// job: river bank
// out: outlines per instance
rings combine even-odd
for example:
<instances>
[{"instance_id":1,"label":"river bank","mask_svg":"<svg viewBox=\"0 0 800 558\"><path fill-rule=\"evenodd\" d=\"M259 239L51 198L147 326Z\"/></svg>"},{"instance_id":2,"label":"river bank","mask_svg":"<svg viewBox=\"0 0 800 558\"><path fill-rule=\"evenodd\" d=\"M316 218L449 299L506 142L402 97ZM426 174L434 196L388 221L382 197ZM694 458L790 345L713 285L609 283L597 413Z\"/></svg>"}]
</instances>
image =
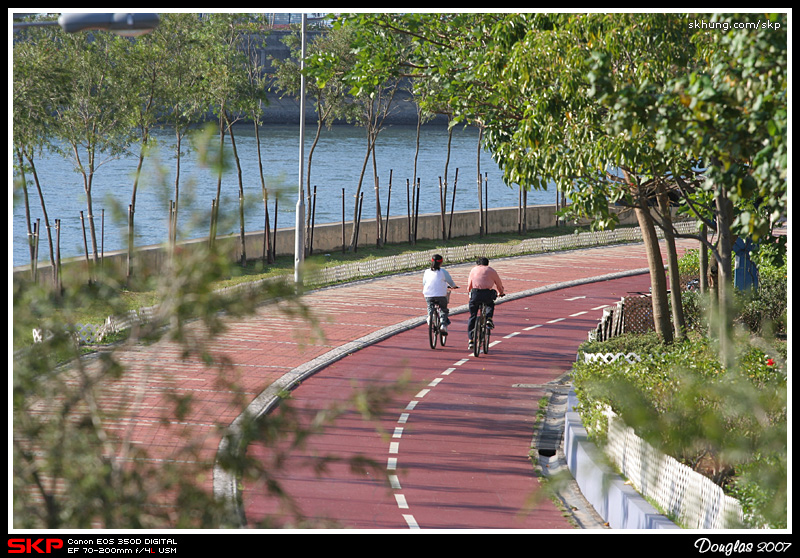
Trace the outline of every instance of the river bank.
<instances>
[{"instance_id":1,"label":"river bank","mask_svg":"<svg viewBox=\"0 0 800 558\"><path fill-rule=\"evenodd\" d=\"M379 206L383 215L408 216L410 202L406 187L416 176L420 183L420 214L440 211L439 180L448 185L447 206L458 212L478 209L476 180L478 167L488 189L483 200L490 208L515 207L519 200L519 188L504 184L501 171L488 153L478 150L478 130L467 128L455 129L451 142L445 126L426 125L422 128L419 153L416 149L416 126L391 126L382 132L376 149L377 189L374 181L371 160L360 189L364 194L362 219L373 219ZM315 222L320 224L341 222L343 201L346 220L352 220L366 146L364 130L353 126L337 126L323 132L314 153L308 183L317 187ZM167 240L170 202L174 199L175 165L171 134L162 130L154 136L155 150L146 158L136 197L135 246L157 245ZM61 219L61 253L64 258L81 256L85 253L82 213L87 211L82 179L69 160L50 152L38 157L37 170L51 230L55 219ZM263 171L270 199L268 207L270 228L293 227L298 193L299 136L297 126L271 125L260 128ZM127 208L131 202L136 159L133 154L103 162L95 176L92 193L100 246L106 253L126 249ZM203 237L208 234L208 218L217 188L217 176L203 160L202 152L194 148L181 159L178 234L181 240ZM237 128L237 148L240 156L245 197L245 231L263 230L265 217L256 139L252 126L241 126ZM229 234L238 230L239 185L234 167L222 175L220 211L227 219L218 234ZM11 250L14 266L30 264L27 236L26 207L19 197L13 203ZM39 260L48 260L46 225L42 208L33 184L29 184L30 219L41 224ZM555 204L555 191L529 191L528 205ZM306 133L306 155L310 151L311 134Z\"/></svg>"},{"instance_id":2,"label":"river bank","mask_svg":"<svg viewBox=\"0 0 800 558\"><path fill-rule=\"evenodd\" d=\"M491 208L485 214L488 235L502 235L517 236L520 240L532 236L571 234L576 226L558 227L555 205L529 206L525 212L525 227L523 232L519 227L521 215L517 207ZM466 238L476 242L488 242L491 236L481 237L479 211L460 211L447 216L447 226L451 235L451 240L443 240L442 215L438 213L420 215L415 224L417 242L429 241L443 247L462 244ZM323 224L315 228L313 251L316 254L349 252L349 243L353 221ZM141 280L160 274L168 259L165 243L137 248L134 258L133 276ZM413 244L408 242L410 224L406 216L395 216L384 222L386 246L414 248ZM294 256L295 231L294 226L273 231L272 242L277 256ZM78 282L85 282L89 277L88 258L75 257L62 261L62 276ZM124 277L127 264L127 251L120 250L106 253L101 263L105 274ZM377 247L375 219L364 219L359 228L357 249L363 252ZM266 239L262 230L246 234L246 254L248 260L262 262ZM241 247L238 235L220 235L217 239L218 245L232 263L242 260ZM184 255L206 248L208 236L179 243L179 248ZM37 281L43 284L53 284L52 268L48 263L42 263L37 269ZM25 265L14 268L14 278L18 280L30 280L32 267ZM621 225L636 224L632 214L621 214ZM537 234L541 230L547 230L545 234Z\"/></svg>"}]
</instances>

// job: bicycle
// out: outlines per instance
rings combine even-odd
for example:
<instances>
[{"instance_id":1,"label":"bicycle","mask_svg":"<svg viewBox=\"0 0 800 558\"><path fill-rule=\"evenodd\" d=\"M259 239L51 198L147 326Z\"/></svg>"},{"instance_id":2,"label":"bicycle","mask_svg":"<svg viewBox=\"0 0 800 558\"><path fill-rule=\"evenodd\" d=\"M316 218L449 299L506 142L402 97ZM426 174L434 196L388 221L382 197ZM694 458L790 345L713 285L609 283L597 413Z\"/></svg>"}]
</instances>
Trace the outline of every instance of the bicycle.
<instances>
[{"instance_id":1,"label":"bicycle","mask_svg":"<svg viewBox=\"0 0 800 558\"><path fill-rule=\"evenodd\" d=\"M484 354L488 354L488 350L490 343L491 329L488 324L488 319L487 315L488 305L482 302L477 309L475 324L471 335L472 339L472 348L474 357L478 357L482 349Z\"/></svg>"},{"instance_id":2,"label":"bicycle","mask_svg":"<svg viewBox=\"0 0 800 558\"><path fill-rule=\"evenodd\" d=\"M434 300L432 310L429 315L428 326L429 341L431 349L435 349L438 341L443 348L446 343L447 332L442 330L441 315L441 305ZM451 288L448 288L448 302Z\"/></svg>"},{"instance_id":3,"label":"bicycle","mask_svg":"<svg viewBox=\"0 0 800 558\"><path fill-rule=\"evenodd\" d=\"M476 313L475 325L470 333L471 339L471 346L474 356L478 357L481 350L483 350L484 354L488 354L488 350L490 343L491 331L494 326L489 324L489 318L487 314L489 306L486 302L481 302L478 306ZM500 298L506 294L499 294Z\"/></svg>"}]
</instances>

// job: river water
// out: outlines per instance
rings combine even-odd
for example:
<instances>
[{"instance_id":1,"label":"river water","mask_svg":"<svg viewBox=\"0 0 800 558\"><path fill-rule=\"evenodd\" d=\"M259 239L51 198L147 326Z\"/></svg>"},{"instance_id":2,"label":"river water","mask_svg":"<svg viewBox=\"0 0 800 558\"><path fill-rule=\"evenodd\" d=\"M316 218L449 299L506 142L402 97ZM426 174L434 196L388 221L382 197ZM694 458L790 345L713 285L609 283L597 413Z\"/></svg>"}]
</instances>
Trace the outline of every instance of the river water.
<instances>
[{"instance_id":1,"label":"river water","mask_svg":"<svg viewBox=\"0 0 800 558\"><path fill-rule=\"evenodd\" d=\"M342 221L342 188L345 196L345 220L352 220L356 191L366 149L365 129L341 124L323 132L312 158L311 185L317 187L315 220L316 224ZM87 214L82 178L74 169L73 162L55 154L45 154L36 162L50 224L61 218L61 253L63 258L84 255L81 211ZM146 161L136 200L136 245L141 246L163 243L167 237L169 203L174 196L175 162L172 133L158 132L158 148ZM266 125L259 130L264 173L272 200L269 205L271 228L274 222L274 198L278 194L277 227L293 227L298 193L299 126ZM126 211L131 199L136 155L105 162L96 173L92 194L99 243L106 252L125 248L126 222L119 209ZM391 215L407 215L406 181L413 179L416 138L415 126L392 126L380 132L376 153L382 216L386 214L387 200ZM179 233L181 238L199 238L208 235L209 215L217 186L216 172L204 164L195 149L182 158ZM455 211L477 209L477 129L454 129L447 175L449 212L457 169ZM446 128L440 125L423 125L417 167L421 186L420 213L439 212L439 179L444 180L448 138ZM247 204L246 232L254 232L265 228L255 135L251 125L236 128L237 149L242 161L242 173ZM489 207L517 207L519 190L503 184L501 172L488 152L481 150L480 170L488 180ZM236 168L231 167L222 175L222 213L232 220L218 234L238 232L238 181ZM13 205L13 266L29 264L24 203L16 196ZM371 160L361 188L364 195L362 219L373 218L377 210ZM533 191L528 194L528 205L555 203L555 191ZM43 218L40 201L28 174L31 219ZM43 230L38 259L47 260L46 234ZM308 156L315 127L307 125L305 152ZM392 179L391 199L387 197L390 175Z\"/></svg>"}]
</instances>

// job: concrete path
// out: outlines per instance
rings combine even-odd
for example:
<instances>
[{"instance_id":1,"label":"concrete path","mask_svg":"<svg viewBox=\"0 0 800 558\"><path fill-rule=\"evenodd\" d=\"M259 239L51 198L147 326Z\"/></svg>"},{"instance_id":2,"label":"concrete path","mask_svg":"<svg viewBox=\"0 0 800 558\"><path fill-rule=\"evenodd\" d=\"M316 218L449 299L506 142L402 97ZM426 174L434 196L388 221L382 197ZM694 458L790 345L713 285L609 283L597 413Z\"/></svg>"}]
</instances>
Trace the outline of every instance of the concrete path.
<instances>
[{"instance_id":1,"label":"concrete path","mask_svg":"<svg viewBox=\"0 0 800 558\"><path fill-rule=\"evenodd\" d=\"M361 365L354 365L355 359L374 358L375 352L359 354L360 349L390 338L394 359L403 346L427 347L427 338L412 330L424 321L425 304L421 294L421 273L411 273L317 290L303 295L303 301L313 312L316 323L312 328L304 318L283 314L274 306L259 308L253 317L235 322L208 347L226 366L221 368L202 362L183 358L178 347L166 342L127 351L119 356L129 372L119 388L122 417L115 427L143 446L154 461L195 461L212 467L222 439L218 424L236 430L243 400L256 415L270 411L276 392L303 382L314 387L318 371L348 360L342 382L354 378ZM526 297L537 292L590 283L594 284L591 290L609 305L632 290L645 290L650 286L647 279L599 290L595 281L637 275L647 269L646 255L641 243L494 260L490 262L502 276L508 295L500 308L517 317L506 322L499 320L495 338L515 333L502 329L507 325L517 330L531 317L526 311ZM600 311L581 316L566 346L558 335L551 340L563 356L541 355L544 362L536 365L548 371L526 381L521 375L514 382L543 384L554 380L570 366L576 348L600 317ZM453 368L466 354L466 321L452 330L446 351L427 351L429 370ZM486 447L469 447L476 465L484 458L487 469L513 466L508 460L519 460L529 470L524 446L513 458L497 439ZM446 266L462 289L453 293L451 308L467 304L466 279L472 264ZM389 520L366 520L356 525L367 528L410 528L420 519L401 513ZM593 309L598 304L571 312L562 292L539 308L568 316ZM236 494L235 481L216 471L207 484L221 495ZM245 495L245 514L256 517L270 508L261 498ZM464 528L481 527L466 517L450 526L440 513L441 524L430 518L423 528ZM172 401L190 394L194 403L188 415L175 420ZM570 527L550 509L538 528L566 528ZM420 478L420 483L429 485L425 496L437 500L436 481ZM510 508L499 508L499 515L509 519L509 509L525 504L518 491ZM485 495L478 490L463 502L464 507L476 506ZM513 374L515 352L498 351ZM528 486L532 483L518 469L509 478ZM523 422L522 439L533 417L516 415ZM472 418L473 428L485 429L481 415ZM460 394L467 399L448 404L466 406L473 395ZM183 450L189 441L196 451L189 457ZM517 409L517 414L536 411L525 404ZM323 512L337 520L335 506ZM506 527L517 528L523 524L510 523ZM486 528L503 528L494 522ZM681 248L694 247L694 243L685 243ZM363 365L375 369L375 361ZM529 357L521 352L516 360ZM379 451L386 452L385 442ZM497 409L486 407L493 414Z\"/></svg>"}]
</instances>

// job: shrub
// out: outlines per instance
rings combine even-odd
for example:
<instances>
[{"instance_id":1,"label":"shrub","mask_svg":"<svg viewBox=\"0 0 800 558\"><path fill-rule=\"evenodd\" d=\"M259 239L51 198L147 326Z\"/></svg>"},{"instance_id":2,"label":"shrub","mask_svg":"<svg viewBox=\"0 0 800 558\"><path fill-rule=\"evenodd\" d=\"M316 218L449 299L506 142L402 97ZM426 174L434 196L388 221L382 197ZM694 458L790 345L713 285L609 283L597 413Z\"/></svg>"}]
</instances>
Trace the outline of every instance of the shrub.
<instances>
[{"instance_id":1,"label":"shrub","mask_svg":"<svg viewBox=\"0 0 800 558\"><path fill-rule=\"evenodd\" d=\"M735 298L738 314L734 321L747 327L750 332L761 335L786 334L787 330L788 270L787 261L786 237L770 237L759 244L757 248L751 255L758 268L759 280L758 288L746 291L735 290ZM708 304L703 295L696 291L687 291L682 293L682 301L688 330L706 331ZM682 277L699 274L699 250L689 250L679 259L679 272Z\"/></svg>"},{"instance_id":2,"label":"shrub","mask_svg":"<svg viewBox=\"0 0 800 558\"><path fill-rule=\"evenodd\" d=\"M785 498L785 481L787 422L785 348L767 349L743 341L738 343L739 351L737 369L724 369L708 340L694 334L687 341L670 345L659 344L649 336L639 339L632 336L601 343L585 343L581 349L587 351L639 352L642 361L633 365L621 359L611 364L576 363L573 368L573 381L578 401L578 410L589 433L601 444L606 440L605 408L609 407L650 444L709 477L721 486L744 496L748 514L776 525L785 520L786 506L781 507L782 515L771 508L765 510L766 503Z\"/></svg>"}]
</instances>

